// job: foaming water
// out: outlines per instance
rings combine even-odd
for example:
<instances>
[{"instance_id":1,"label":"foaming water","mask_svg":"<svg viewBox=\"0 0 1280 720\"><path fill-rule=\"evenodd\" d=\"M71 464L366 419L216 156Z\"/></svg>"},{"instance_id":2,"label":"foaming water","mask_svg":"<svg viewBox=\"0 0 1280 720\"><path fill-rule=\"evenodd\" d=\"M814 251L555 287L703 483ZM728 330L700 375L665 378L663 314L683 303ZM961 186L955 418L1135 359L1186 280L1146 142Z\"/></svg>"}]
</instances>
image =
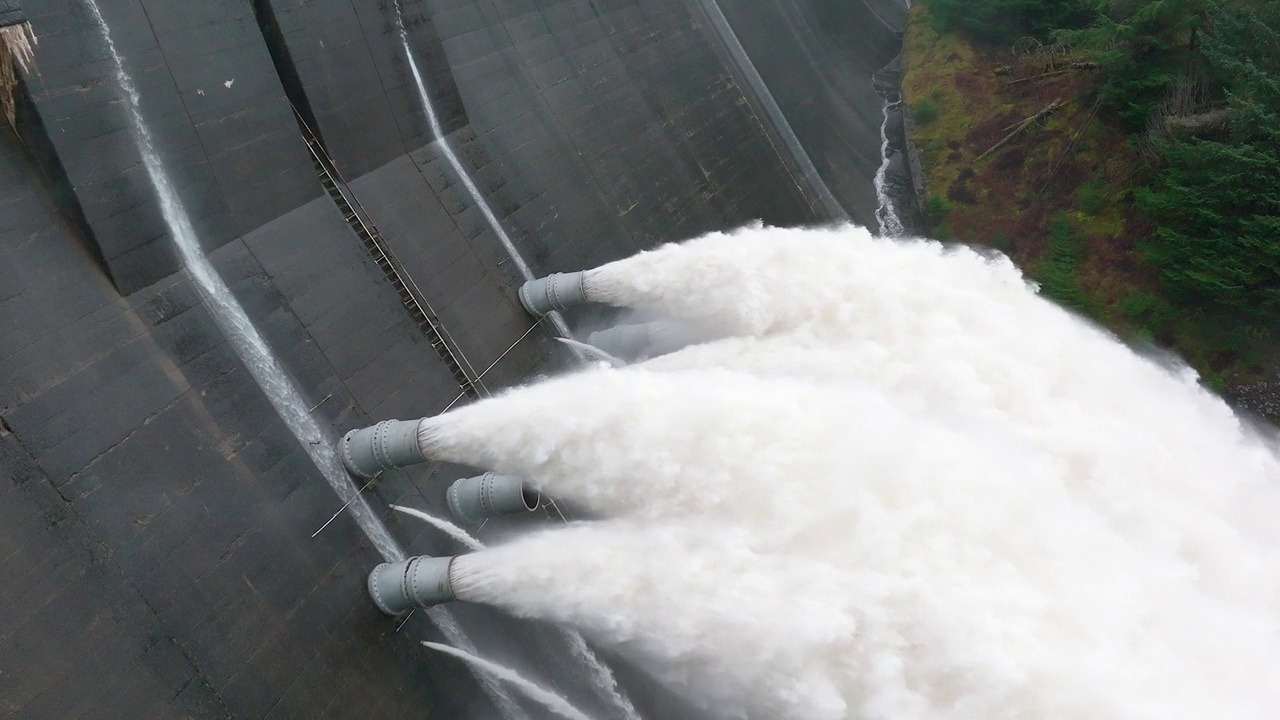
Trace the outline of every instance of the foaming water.
<instances>
[{"instance_id":1,"label":"foaming water","mask_svg":"<svg viewBox=\"0 0 1280 720\"><path fill-rule=\"evenodd\" d=\"M874 238L862 228L804 231L754 227L659 249L587 272L588 296L651 313L695 321L729 336L628 368L597 368L519 389L422 422L419 441L431 456L517 474L607 520L546 531L456 560L453 580L459 597L562 623L618 649L715 716L801 718L1272 718L1280 714L1280 463L1272 436L1241 421L1183 366L1154 363L1038 296L1007 259L934 243Z\"/></svg>"},{"instance_id":2,"label":"foaming water","mask_svg":"<svg viewBox=\"0 0 1280 720\"><path fill-rule=\"evenodd\" d=\"M567 631L563 636L571 655L582 665L593 682L593 686L600 698L620 712L625 720L640 720L639 714L622 692L612 671L595 654L577 632ZM486 548L483 543L453 523L420 510L392 504L392 509L427 522L472 550L480 550ZM518 686L526 689L533 683L529 682ZM475 650L471 647L469 654L475 656ZM567 701L556 698L567 706ZM508 669L509 674L515 672Z\"/></svg>"},{"instance_id":3,"label":"foaming water","mask_svg":"<svg viewBox=\"0 0 1280 720\"><path fill-rule=\"evenodd\" d=\"M891 151L888 130L891 113L900 103L886 99L883 110L883 119L880 129L882 161L874 177L874 184L878 203L876 217L882 236L893 238L901 237L905 230L890 193L887 180L888 172L891 162Z\"/></svg>"}]
</instances>

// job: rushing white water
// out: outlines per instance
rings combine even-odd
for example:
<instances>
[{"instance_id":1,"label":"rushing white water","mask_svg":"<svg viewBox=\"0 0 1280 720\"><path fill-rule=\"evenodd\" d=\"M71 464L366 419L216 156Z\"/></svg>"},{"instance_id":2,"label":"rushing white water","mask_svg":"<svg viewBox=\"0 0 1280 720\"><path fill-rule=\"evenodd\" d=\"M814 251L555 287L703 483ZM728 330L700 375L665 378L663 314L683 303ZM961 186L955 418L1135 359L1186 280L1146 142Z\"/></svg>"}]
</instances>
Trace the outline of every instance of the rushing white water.
<instances>
[{"instance_id":1,"label":"rushing white water","mask_svg":"<svg viewBox=\"0 0 1280 720\"><path fill-rule=\"evenodd\" d=\"M785 145L788 153L801 171L810 187L817 195L832 222L848 222L850 217L828 187L761 76L719 6L717 0L698 0L700 5L715 31L752 91L762 105L766 115Z\"/></svg>"},{"instance_id":2,"label":"rushing white water","mask_svg":"<svg viewBox=\"0 0 1280 720\"><path fill-rule=\"evenodd\" d=\"M525 678L515 671L462 650L446 645L430 642L422 642L426 647L455 657L480 670L520 689L523 694L567 720L593 720L558 695Z\"/></svg>"},{"instance_id":3,"label":"rushing white water","mask_svg":"<svg viewBox=\"0 0 1280 720\"><path fill-rule=\"evenodd\" d=\"M344 501L361 529L384 559L390 562L406 559L407 555L357 490L338 459L333 437L314 420L301 394L234 296L203 253L193 226L167 175L141 112L141 98L114 43L108 26L95 0L86 0L112 58L117 80L126 95L131 124L150 180L160 201L161 209L184 266L210 312L274 408L337 495ZM448 610L442 608L432 608L427 614L451 642L473 654L478 651ZM507 719L520 720L528 717L499 687L483 681L482 675L482 686Z\"/></svg>"},{"instance_id":4,"label":"rushing white water","mask_svg":"<svg viewBox=\"0 0 1280 720\"><path fill-rule=\"evenodd\" d=\"M452 577L458 597L565 624L636 659L667 684L719 717L928 719L1273 718L1280 711L1280 460L1273 435L1244 423L1179 365L1155 363L1041 298L1005 258L923 241L892 241L856 228L806 231L755 227L658 249L587 273L587 296L644 311L693 320L732 336L628 368L596 368L508 393L421 423L419 440L432 456L525 475L536 485L610 519L543 532L456 560Z\"/></svg>"},{"instance_id":5,"label":"rushing white water","mask_svg":"<svg viewBox=\"0 0 1280 720\"><path fill-rule=\"evenodd\" d=\"M527 281L535 278L527 262L506 232L493 210L457 156L443 130L416 59L412 51L399 0L395 0L394 7L399 35L435 143L480 211L486 222L500 242L522 277ZM561 337L571 338L572 334L562 315L557 310L546 315Z\"/></svg>"},{"instance_id":6,"label":"rushing white water","mask_svg":"<svg viewBox=\"0 0 1280 720\"><path fill-rule=\"evenodd\" d=\"M891 153L888 130L891 113L897 104L886 99L883 110L883 121L880 129L882 162L873 178L878 204L876 217L882 236L896 238L901 236L905 229L891 197L887 182L887 175L890 165Z\"/></svg>"},{"instance_id":7,"label":"rushing white water","mask_svg":"<svg viewBox=\"0 0 1280 720\"><path fill-rule=\"evenodd\" d=\"M640 720L640 716L630 702L622 693L611 670L596 656L580 635L572 631L564 632L566 643L573 657L586 668L601 698L620 712L625 720ZM393 505L392 509L422 520L441 530L454 539L473 550L485 549L485 545L461 528L446 520L416 509ZM522 679L522 683L516 683L519 687L526 688L534 684ZM567 701L557 698L557 702L569 706ZM475 652L473 647L468 653L474 657ZM516 671L508 670L511 674Z\"/></svg>"}]
</instances>

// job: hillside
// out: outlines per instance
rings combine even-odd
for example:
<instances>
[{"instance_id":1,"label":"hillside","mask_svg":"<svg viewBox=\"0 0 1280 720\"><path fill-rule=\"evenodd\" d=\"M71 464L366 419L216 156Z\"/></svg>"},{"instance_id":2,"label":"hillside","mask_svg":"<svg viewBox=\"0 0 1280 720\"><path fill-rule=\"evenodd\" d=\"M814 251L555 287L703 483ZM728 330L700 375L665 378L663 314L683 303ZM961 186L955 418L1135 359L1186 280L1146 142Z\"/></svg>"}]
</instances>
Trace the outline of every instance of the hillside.
<instances>
[{"instance_id":1,"label":"hillside","mask_svg":"<svg viewBox=\"0 0 1280 720\"><path fill-rule=\"evenodd\" d=\"M1100 71L1087 54L1057 45L1022 39L1011 47L981 45L953 32L941 32L926 6L917 4L910 13L905 41L907 69L902 96L914 119L914 138L924 169L931 236L992 247L1008 254L1050 297L1126 337L1176 351L1201 373L1207 385L1241 398L1255 411L1273 415L1277 409L1267 401L1280 356L1272 327L1255 319L1229 318L1172 301L1143 250L1156 234L1153 220L1135 203L1135 195L1154 173L1151 158L1138 151L1138 137L1096 99Z\"/></svg>"}]
</instances>

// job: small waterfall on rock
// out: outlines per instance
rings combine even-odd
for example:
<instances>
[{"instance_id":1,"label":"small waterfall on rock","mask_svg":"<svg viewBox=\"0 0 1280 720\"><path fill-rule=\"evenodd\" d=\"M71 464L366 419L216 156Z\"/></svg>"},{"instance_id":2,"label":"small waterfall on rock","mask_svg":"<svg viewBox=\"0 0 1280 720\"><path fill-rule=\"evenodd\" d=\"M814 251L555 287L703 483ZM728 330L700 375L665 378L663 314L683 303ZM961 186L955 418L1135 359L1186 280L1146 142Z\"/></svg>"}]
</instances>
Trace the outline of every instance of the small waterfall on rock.
<instances>
[{"instance_id":1,"label":"small waterfall on rock","mask_svg":"<svg viewBox=\"0 0 1280 720\"><path fill-rule=\"evenodd\" d=\"M899 237L904 233L905 228L898 214L888 186L887 176L890 167L892 150L888 133L888 128L892 112L899 103L886 99L883 112L884 118L880 129L882 162L875 175L874 182L878 204L876 216L881 236L893 238Z\"/></svg>"}]
</instances>

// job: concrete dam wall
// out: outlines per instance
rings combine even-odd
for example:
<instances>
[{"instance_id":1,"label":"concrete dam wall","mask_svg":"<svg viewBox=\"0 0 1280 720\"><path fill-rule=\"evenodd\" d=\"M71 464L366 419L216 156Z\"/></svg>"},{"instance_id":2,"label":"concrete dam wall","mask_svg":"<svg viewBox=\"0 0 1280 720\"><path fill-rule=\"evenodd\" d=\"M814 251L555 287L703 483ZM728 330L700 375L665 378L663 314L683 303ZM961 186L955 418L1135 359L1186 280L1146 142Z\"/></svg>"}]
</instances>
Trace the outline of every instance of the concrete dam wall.
<instances>
[{"instance_id":1,"label":"concrete dam wall","mask_svg":"<svg viewBox=\"0 0 1280 720\"><path fill-rule=\"evenodd\" d=\"M197 717L506 717L511 707L455 661L423 651L418 641L441 639L437 623L418 613L402 628L382 617L364 594L364 576L381 557L311 458L309 448L379 419L423 416L573 362L550 328L524 315L513 293L524 274L580 269L663 243L759 219L780 226L832 220L826 191L855 222L873 224L881 110L870 76L895 54L903 7L897 0L325 0L101 0L97 6L139 95L138 110L202 250L296 387L323 436L301 439L281 415L183 267L112 60L88 0L21 0L37 40L35 69L20 75L13 126L0 118L0 717ZM527 670L575 699L591 696L588 680L554 670L567 651L555 632L468 606L454 618L480 653ZM449 553L447 537L387 509L395 503L443 514L445 487L465 469L431 465L383 475L361 495L407 552ZM679 717L679 709L625 670L620 677L645 717ZM413 54L431 109L426 108L404 46ZM448 148L475 184L473 193L451 163Z\"/></svg>"}]
</instances>

